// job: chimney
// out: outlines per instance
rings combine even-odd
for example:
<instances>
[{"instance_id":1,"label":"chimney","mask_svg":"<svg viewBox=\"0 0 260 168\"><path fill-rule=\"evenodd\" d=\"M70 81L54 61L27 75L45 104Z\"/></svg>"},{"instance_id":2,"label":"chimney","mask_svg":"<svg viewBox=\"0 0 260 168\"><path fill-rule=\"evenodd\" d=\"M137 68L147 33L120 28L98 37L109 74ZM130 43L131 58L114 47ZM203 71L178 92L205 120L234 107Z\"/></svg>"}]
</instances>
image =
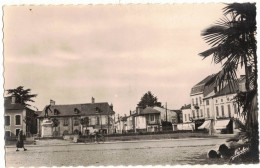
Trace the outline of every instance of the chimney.
<instances>
[{"instance_id":1,"label":"chimney","mask_svg":"<svg viewBox=\"0 0 260 168\"><path fill-rule=\"evenodd\" d=\"M17 97L13 96L11 98L11 104L15 104L16 102L16 98Z\"/></svg>"},{"instance_id":2,"label":"chimney","mask_svg":"<svg viewBox=\"0 0 260 168\"><path fill-rule=\"evenodd\" d=\"M139 114L140 114L141 110L142 107L138 106L136 108L136 113Z\"/></svg>"},{"instance_id":3,"label":"chimney","mask_svg":"<svg viewBox=\"0 0 260 168\"><path fill-rule=\"evenodd\" d=\"M95 103L95 99L96 98L92 97L92 103Z\"/></svg>"},{"instance_id":4,"label":"chimney","mask_svg":"<svg viewBox=\"0 0 260 168\"><path fill-rule=\"evenodd\" d=\"M132 113L130 109L130 115L131 117L131 113Z\"/></svg>"},{"instance_id":5,"label":"chimney","mask_svg":"<svg viewBox=\"0 0 260 168\"><path fill-rule=\"evenodd\" d=\"M55 101L54 100L50 100L50 104L51 106L55 105Z\"/></svg>"}]
</instances>

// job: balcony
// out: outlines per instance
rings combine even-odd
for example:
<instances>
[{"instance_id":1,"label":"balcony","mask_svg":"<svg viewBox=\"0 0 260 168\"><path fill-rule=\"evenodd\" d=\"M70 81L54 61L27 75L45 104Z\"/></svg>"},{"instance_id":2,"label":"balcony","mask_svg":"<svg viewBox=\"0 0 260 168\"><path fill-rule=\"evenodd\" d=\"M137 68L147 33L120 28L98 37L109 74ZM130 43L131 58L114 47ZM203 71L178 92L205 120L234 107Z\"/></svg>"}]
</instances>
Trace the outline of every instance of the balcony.
<instances>
[{"instance_id":1,"label":"balcony","mask_svg":"<svg viewBox=\"0 0 260 168\"><path fill-rule=\"evenodd\" d=\"M160 121L161 120L156 120L152 121L147 121L146 124L149 125L157 125L161 124Z\"/></svg>"}]
</instances>

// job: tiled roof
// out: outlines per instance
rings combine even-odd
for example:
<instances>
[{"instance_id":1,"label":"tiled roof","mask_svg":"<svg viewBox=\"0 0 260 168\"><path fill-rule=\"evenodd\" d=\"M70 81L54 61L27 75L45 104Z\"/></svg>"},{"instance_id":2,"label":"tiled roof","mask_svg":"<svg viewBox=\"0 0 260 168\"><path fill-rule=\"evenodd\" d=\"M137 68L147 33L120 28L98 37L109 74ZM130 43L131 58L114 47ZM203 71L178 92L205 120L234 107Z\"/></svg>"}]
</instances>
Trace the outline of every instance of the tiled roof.
<instances>
[{"instance_id":1,"label":"tiled roof","mask_svg":"<svg viewBox=\"0 0 260 168\"><path fill-rule=\"evenodd\" d=\"M207 82L213 77L214 77L214 74L210 75L205 78L194 86L192 87L190 95L191 93L191 95L194 94L199 93L204 91L204 87Z\"/></svg>"},{"instance_id":2,"label":"tiled roof","mask_svg":"<svg viewBox=\"0 0 260 168\"><path fill-rule=\"evenodd\" d=\"M233 94L237 92L238 90L238 85L234 84L232 89L232 86L228 85L227 85L222 89L216 93L213 97L221 96L224 95L229 94Z\"/></svg>"},{"instance_id":3,"label":"tiled roof","mask_svg":"<svg viewBox=\"0 0 260 168\"><path fill-rule=\"evenodd\" d=\"M9 97L5 97L4 100L4 106L5 110L22 110L26 108L22 105L23 104L17 103L12 104L12 98L10 95Z\"/></svg>"},{"instance_id":4,"label":"tiled roof","mask_svg":"<svg viewBox=\"0 0 260 168\"><path fill-rule=\"evenodd\" d=\"M115 114L116 113L112 110L107 102L102 102L104 103L95 103L77 104L59 105L54 105L50 106L50 108L52 112L49 111L48 114L50 117L53 116L66 116L85 115L95 115L99 114L103 115L111 114ZM46 106L43 110L43 112L39 114L39 117L44 117L45 113ZM58 115L54 115L54 110L56 110L60 113ZM100 113L96 112L96 108L98 108L100 109ZM79 111L79 114L75 113L75 109Z\"/></svg>"},{"instance_id":5,"label":"tiled roof","mask_svg":"<svg viewBox=\"0 0 260 168\"><path fill-rule=\"evenodd\" d=\"M143 114L154 114L159 113L160 115L160 111L157 110L152 108L153 107L147 107L139 113L142 115Z\"/></svg>"}]
</instances>

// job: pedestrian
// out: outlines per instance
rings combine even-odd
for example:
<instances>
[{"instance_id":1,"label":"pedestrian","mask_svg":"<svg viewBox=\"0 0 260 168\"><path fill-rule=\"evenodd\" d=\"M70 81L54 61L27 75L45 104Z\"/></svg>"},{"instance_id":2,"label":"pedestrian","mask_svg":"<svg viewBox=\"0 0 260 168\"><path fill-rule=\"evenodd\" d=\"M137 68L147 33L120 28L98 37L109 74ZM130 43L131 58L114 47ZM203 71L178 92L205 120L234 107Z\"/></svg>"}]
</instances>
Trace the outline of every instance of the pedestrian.
<instances>
[{"instance_id":1,"label":"pedestrian","mask_svg":"<svg viewBox=\"0 0 260 168\"><path fill-rule=\"evenodd\" d=\"M19 151L18 148L23 148L25 152L27 150L24 146L24 141L25 137L22 130L20 130L18 136L16 145L17 149L16 151Z\"/></svg>"}]
</instances>

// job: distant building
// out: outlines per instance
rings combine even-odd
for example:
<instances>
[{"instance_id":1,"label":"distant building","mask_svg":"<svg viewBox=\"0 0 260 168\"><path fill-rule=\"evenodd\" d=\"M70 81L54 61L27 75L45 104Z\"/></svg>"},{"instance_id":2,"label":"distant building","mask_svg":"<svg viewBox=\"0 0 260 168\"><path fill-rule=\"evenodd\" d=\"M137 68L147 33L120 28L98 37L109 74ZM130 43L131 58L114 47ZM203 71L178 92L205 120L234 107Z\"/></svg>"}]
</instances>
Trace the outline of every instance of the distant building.
<instances>
[{"instance_id":1,"label":"distant building","mask_svg":"<svg viewBox=\"0 0 260 168\"><path fill-rule=\"evenodd\" d=\"M96 103L94 98L92 98L92 103L78 104L55 105L55 101L51 100L50 105L48 105L44 108L42 113L38 117L38 130L39 134L43 137L56 136L61 136L67 134L76 134L80 133L84 135L84 134L88 134L96 130L97 131L109 134L114 132L114 116L115 112L113 110L113 105L110 105L106 102ZM51 107L48 113L48 120L45 116L45 111L47 107ZM54 125L56 119L57 126Z\"/></svg>"},{"instance_id":2,"label":"distant building","mask_svg":"<svg viewBox=\"0 0 260 168\"><path fill-rule=\"evenodd\" d=\"M192 118L191 105L189 104L187 105L182 106L181 110L182 112L183 123L187 123L192 122Z\"/></svg>"},{"instance_id":3,"label":"distant building","mask_svg":"<svg viewBox=\"0 0 260 168\"><path fill-rule=\"evenodd\" d=\"M37 126L36 117L35 111L29 108L24 106L20 103L16 102L16 100L15 96L11 96L9 97L5 97L4 100L4 111L5 109L4 116L5 138L6 140L11 139L15 139L17 136L20 130L24 130L23 131L28 137L32 134L36 134L37 132Z\"/></svg>"},{"instance_id":4,"label":"distant building","mask_svg":"<svg viewBox=\"0 0 260 168\"><path fill-rule=\"evenodd\" d=\"M152 108L153 107L147 107L144 109L140 108L142 107L137 107L136 112L132 114L134 117L134 126L135 132L156 132L161 130L161 122L160 111L157 110Z\"/></svg>"},{"instance_id":5,"label":"distant building","mask_svg":"<svg viewBox=\"0 0 260 168\"><path fill-rule=\"evenodd\" d=\"M166 120L171 123L178 123L178 120L181 120L179 119L178 118L178 113L181 111L177 110L173 110L167 109L163 107L153 107L153 109L160 111L161 122L162 121L166 121Z\"/></svg>"}]
</instances>

